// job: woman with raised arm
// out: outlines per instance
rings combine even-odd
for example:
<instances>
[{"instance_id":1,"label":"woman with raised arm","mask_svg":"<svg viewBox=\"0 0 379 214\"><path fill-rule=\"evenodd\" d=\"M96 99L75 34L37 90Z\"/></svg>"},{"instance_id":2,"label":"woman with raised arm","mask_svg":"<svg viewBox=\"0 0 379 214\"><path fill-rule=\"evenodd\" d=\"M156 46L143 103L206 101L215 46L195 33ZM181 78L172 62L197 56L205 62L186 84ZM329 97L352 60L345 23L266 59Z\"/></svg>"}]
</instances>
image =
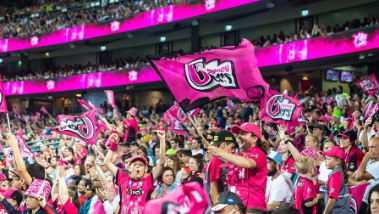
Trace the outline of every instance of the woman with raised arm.
<instances>
[{"instance_id":1,"label":"woman with raised arm","mask_svg":"<svg viewBox=\"0 0 379 214\"><path fill-rule=\"evenodd\" d=\"M110 172L114 175L116 179L116 183L120 188L120 196L122 203L121 202L120 212L121 214L134 213L143 213L146 201L150 199L151 194L155 188L153 184L157 179L162 172L166 159L166 153L165 132L160 130L156 133L160 141L160 154L159 161L154 169L151 174L147 174L148 167L147 161L145 157L138 155L132 157L129 162L130 164L130 175L123 172L110 162L117 148L119 140L119 136L114 133L111 134L108 140L111 146L106 156L105 165L109 168Z\"/></svg>"}]
</instances>

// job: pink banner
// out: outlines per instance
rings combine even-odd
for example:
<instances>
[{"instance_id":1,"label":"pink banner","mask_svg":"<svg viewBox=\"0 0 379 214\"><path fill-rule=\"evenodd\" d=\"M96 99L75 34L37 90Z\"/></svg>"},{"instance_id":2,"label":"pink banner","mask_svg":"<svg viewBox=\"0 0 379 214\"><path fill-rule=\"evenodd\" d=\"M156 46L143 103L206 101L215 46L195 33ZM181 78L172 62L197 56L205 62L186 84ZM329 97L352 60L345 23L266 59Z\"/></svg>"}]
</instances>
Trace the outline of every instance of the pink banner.
<instances>
[{"instance_id":1,"label":"pink banner","mask_svg":"<svg viewBox=\"0 0 379 214\"><path fill-rule=\"evenodd\" d=\"M261 120L275 123L290 126L299 126L299 115L301 115L302 105L301 103L293 98L283 94L277 92L270 89L268 93L264 98L261 99Z\"/></svg>"},{"instance_id":2,"label":"pink banner","mask_svg":"<svg viewBox=\"0 0 379 214\"><path fill-rule=\"evenodd\" d=\"M45 107L43 105L40 110L42 112L46 114L49 114Z\"/></svg>"},{"instance_id":3,"label":"pink banner","mask_svg":"<svg viewBox=\"0 0 379 214\"><path fill-rule=\"evenodd\" d=\"M364 51L379 48L379 25L358 30L338 33L331 35L287 43L261 48L256 50L256 56L258 63L258 67L270 66L303 61L322 58Z\"/></svg>"},{"instance_id":4,"label":"pink banner","mask_svg":"<svg viewBox=\"0 0 379 214\"><path fill-rule=\"evenodd\" d=\"M186 136L186 134L187 134L183 125L181 122L173 117L171 117L171 120L170 131L176 134L177 134L181 135Z\"/></svg>"},{"instance_id":5,"label":"pink banner","mask_svg":"<svg viewBox=\"0 0 379 214\"><path fill-rule=\"evenodd\" d=\"M58 133L75 137L80 139L92 145L95 145L98 134L103 131L105 127L103 123L97 123L95 117L95 109L93 109L78 117L73 116L61 115L58 116L59 124L58 128L52 128L52 130Z\"/></svg>"},{"instance_id":6,"label":"pink banner","mask_svg":"<svg viewBox=\"0 0 379 214\"><path fill-rule=\"evenodd\" d=\"M359 212L364 195L365 192L368 185L369 184L365 184L361 185L352 187L351 188L352 197L350 203L350 213L353 214L358 214Z\"/></svg>"},{"instance_id":7,"label":"pink banner","mask_svg":"<svg viewBox=\"0 0 379 214\"><path fill-rule=\"evenodd\" d=\"M199 53L177 56L173 56L169 58L163 58L160 55L147 57L150 63L165 82L179 104L186 112L193 109L213 101L227 97L235 97L245 102L258 101L267 93L269 86L263 79L257 66L257 62L254 56L254 45L249 41L245 39L236 47L227 47L206 51Z\"/></svg>"},{"instance_id":8,"label":"pink banner","mask_svg":"<svg viewBox=\"0 0 379 214\"><path fill-rule=\"evenodd\" d=\"M190 2L157 9L142 13L134 14L131 18L127 18L123 20L115 20L108 23L104 23L88 25L84 25L51 32L52 33L29 37L5 39L0 40L0 52L6 52L54 45L89 39L99 37L136 30L162 24L174 22L198 16L223 10L260 1L261 0L224 0L220 1L212 0L205 0L205 3L195 2L197 3Z\"/></svg>"},{"instance_id":9,"label":"pink banner","mask_svg":"<svg viewBox=\"0 0 379 214\"><path fill-rule=\"evenodd\" d=\"M3 88L2 84L3 86L1 79L1 75L0 78L0 112L8 113L7 106L5 98L6 93L4 92Z\"/></svg>"},{"instance_id":10,"label":"pink banner","mask_svg":"<svg viewBox=\"0 0 379 214\"><path fill-rule=\"evenodd\" d=\"M87 110L87 111L91 109L87 103L83 100L81 99L76 100L79 102L81 106Z\"/></svg>"},{"instance_id":11,"label":"pink banner","mask_svg":"<svg viewBox=\"0 0 379 214\"><path fill-rule=\"evenodd\" d=\"M3 83L3 88L5 96L16 95L21 95L41 93L59 92L73 90L82 90L86 89L108 87L151 82L161 81L161 79L151 66L128 70L119 70L106 72L102 72L78 75L58 78L59 79L41 80L10 82Z\"/></svg>"},{"instance_id":12,"label":"pink banner","mask_svg":"<svg viewBox=\"0 0 379 214\"><path fill-rule=\"evenodd\" d=\"M238 109L238 107L231 99L227 99L227 105L229 109L234 110Z\"/></svg>"},{"instance_id":13,"label":"pink banner","mask_svg":"<svg viewBox=\"0 0 379 214\"><path fill-rule=\"evenodd\" d=\"M377 79L375 75L373 73L369 75L362 78L358 81L357 80L356 84L361 87L363 91L374 91L379 90L379 84Z\"/></svg>"}]
</instances>

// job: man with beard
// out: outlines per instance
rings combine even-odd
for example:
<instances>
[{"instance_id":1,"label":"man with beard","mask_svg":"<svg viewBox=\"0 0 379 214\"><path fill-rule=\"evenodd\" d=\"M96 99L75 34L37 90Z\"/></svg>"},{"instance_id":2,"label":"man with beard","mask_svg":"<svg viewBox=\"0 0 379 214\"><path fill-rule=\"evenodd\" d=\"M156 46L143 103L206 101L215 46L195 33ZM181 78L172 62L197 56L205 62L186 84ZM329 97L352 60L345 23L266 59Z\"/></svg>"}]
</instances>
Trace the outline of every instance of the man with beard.
<instances>
[{"instance_id":1,"label":"man with beard","mask_svg":"<svg viewBox=\"0 0 379 214\"><path fill-rule=\"evenodd\" d=\"M293 202L293 193L294 189L291 181L285 173L281 173L280 168L283 162L281 157L278 153L274 151L270 151L267 157L267 176L269 176L267 180L266 196L267 208L268 211L272 211L276 209L281 203L291 205Z\"/></svg>"}]
</instances>

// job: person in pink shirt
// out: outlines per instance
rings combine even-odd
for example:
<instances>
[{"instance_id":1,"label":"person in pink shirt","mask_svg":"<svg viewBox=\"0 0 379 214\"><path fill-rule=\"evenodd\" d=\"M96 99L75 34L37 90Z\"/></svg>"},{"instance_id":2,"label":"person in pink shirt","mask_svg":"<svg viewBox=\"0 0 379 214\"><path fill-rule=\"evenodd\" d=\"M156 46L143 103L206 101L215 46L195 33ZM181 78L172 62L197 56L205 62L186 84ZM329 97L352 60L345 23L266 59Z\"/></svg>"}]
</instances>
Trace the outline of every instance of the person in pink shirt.
<instances>
[{"instance_id":1,"label":"person in pink shirt","mask_svg":"<svg viewBox=\"0 0 379 214\"><path fill-rule=\"evenodd\" d=\"M166 159L166 154L165 131L158 131L157 135L160 141L160 154L159 161L151 174L147 174L148 167L147 166L147 161L145 157L138 155L132 157L129 162L130 166L129 169L130 173L129 175L123 172L110 161L118 147L119 137L116 133L112 133L108 140L110 144L110 147L106 157L104 163L115 177L116 179L116 183L120 188L120 197L121 201L120 208L120 214L139 213L144 213L145 204L150 198L151 193L153 192L155 188L153 184L162 172Z\"/></svg>"},{"instance_id":2,"label":"person in pink shirt","mask_svg":"<svg viewBox=\"0 0 379 214\"><path fill-rule=\"evenodd\" d=\"M87 143L81 140L75 145L77 145L77 149L76 153L77 155L76 162L74 163L79 164L84 164L86 158L88 154L88 151L86 147L87 145Z\"/></svg>"},{"instance_id":3,"label":"person in pink shirt","mask_svg":"<svg viewBox=\"0 0 379 214\"><path fill-rule=\"evenodd\" d=\"M124 142L131 143L134 141L136 141L138 130L138 124L135 118L138 110L136 108L132 107L129 111L126 111L127 115L127 117L125 121L123 121L123 123L126 127L125 133L123 138Z\"/></svg>"},{"instance_id":4,"label":"person in pink shirt","mask_svg":"<svg viewBox=\"0 0 379 214\"><path fill-rule=\"evenodd\" d=\"M79 203L78 199L74 200L73 198L69 197L69 194L67 186L65 180L66 172L64 168L65 167L60 166L58 167L59 173L59 198L61 199L59 199L63 206L63 209L61 210L61 214L67 213L70 214L76 214L78 213Z\"/></svg>"},{"instance_id":5,"label":"person in pink shirt","mask_svg":"<svg viewBox=\"0 0 379 214\"><path fill-rule=\"evenodd\" d=\"M235 193L240 196L247 208L247 209L254 208L258 208L266 210L265 194L265 190L267 182L267 161L266 156L268 149L268 145L263 144L261 140L261 132L259 127L252 123L245 123L240 126L233 126L231 132L238 135L237 140L241 153L235 154L236 155L226 152L219 148L211 146L207 149L215 156L220 157L226 160L227 162L229 174L227 176L227 182L230 191Z\"/></svg>"}]
</instances>

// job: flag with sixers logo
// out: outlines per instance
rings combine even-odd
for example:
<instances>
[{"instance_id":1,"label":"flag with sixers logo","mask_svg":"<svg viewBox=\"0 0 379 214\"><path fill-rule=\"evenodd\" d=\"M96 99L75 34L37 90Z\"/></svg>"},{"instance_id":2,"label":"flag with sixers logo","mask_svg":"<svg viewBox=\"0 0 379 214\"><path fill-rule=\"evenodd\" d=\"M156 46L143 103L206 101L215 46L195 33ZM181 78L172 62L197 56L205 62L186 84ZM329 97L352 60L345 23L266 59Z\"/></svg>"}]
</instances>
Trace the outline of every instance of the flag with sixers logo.
<instances>
[{"instance_id":1,"label":"flag with sixers logo","mask_svg":"<svg viewBox=\"0 0 379 214\"><path fill-rule=\"evenodd\" d=\"M243 40L237 47L227 47L211 50L207 50L201 53L189 54L180 56L176 55L166 56L159 55L151 56L146 56L150 63L166 84L171 91L181 107L186 112L216 100L229 97L234 97L246 102L258 102L261 98L265 96L269 86L263 79L257 65L257 61L255 57L254 48L253 44L244 38Z\"/></svg>"},{"instance_id":2,"label":"flag with sixers logo","mask_svg":"<svg viewBox=\"0 0 379 214\"><path fill-rule=\"evenodd\" d=\"M52 128L52 130L58 133L75 137L80 139L92 145L95 145L98 134L103 131L105 127L104 123L97 123L95 117L96 111L97 110L93 109L80 116L72 116L60 115L58 116L59 124L57 128Z\"/></svg>"},{"instance_id":3,"label":"flag with sixers logo","mask_svg":"<svg viewBox=\"0 0 379 214\"><path fill-rule=\"evenodd\" d=\"M1 74L0 77L0 112L8 113L6 102L5 97L4 91L3 91L2 87Z\"/></svg>"},{"instance_id":4,"label":"flag with sixers logo","mask_svg":"<svg viewBox=\"0 0 379 214\"><path fill-rule=\"evenodd\" d=\"M277 92L272 90L269 90L267 95L261 100L261 120L289 126L299 126L299 118L301 118L302 104L298 101L291 97Z\"/></svg>"},{"instance_id":5,"label":"flag with sixers logo","mask_svg":"<svg viewBox=\"0 0 379 214\"><path fill-rule=\"evenodd\" d=\"M362 78L358 81L357 80L356 84L361 87L363 91L375 91L379 90L379 83L375 75L373 73L369 75Z\"/></svg>"},{"instance_id":6,"label":"flag with sixers logo","mask_svg":"<svg viewBox=\"0 0 379 214\"><path fill-rule=\"evenodd\" d=\"M176 134L182 135L185 136L187 135L186 131L184 126L180 121L173 117L171 117L171 120L170 131Z\"/></svg>"},{"instance_id":7,"label":"flag with sixers logo","mask_svg":"<svg viewBox=\"0 0 379 214\"><path fill-rule=\"evenodd\" d=\"M109 105L111 105L114 109L115 105L114 96L114 92L110 90L106 90L104 91L107 97L107 101Z\"/></svg>"},{"instance_id":8,"label":"flag with sixers logo","mask_svg":"<svg viewBox=\"0 0 379 214\"><path fill-rule=\"evenodd\" d=\"M197 108L188 112L188 114L186 114L180 106L176 102L168 111L168 113L177 120L181 122L182 123L189 121L188 116L192 117L198 114L200 110L200 108Z\"/></svg>"}]
</instances>

